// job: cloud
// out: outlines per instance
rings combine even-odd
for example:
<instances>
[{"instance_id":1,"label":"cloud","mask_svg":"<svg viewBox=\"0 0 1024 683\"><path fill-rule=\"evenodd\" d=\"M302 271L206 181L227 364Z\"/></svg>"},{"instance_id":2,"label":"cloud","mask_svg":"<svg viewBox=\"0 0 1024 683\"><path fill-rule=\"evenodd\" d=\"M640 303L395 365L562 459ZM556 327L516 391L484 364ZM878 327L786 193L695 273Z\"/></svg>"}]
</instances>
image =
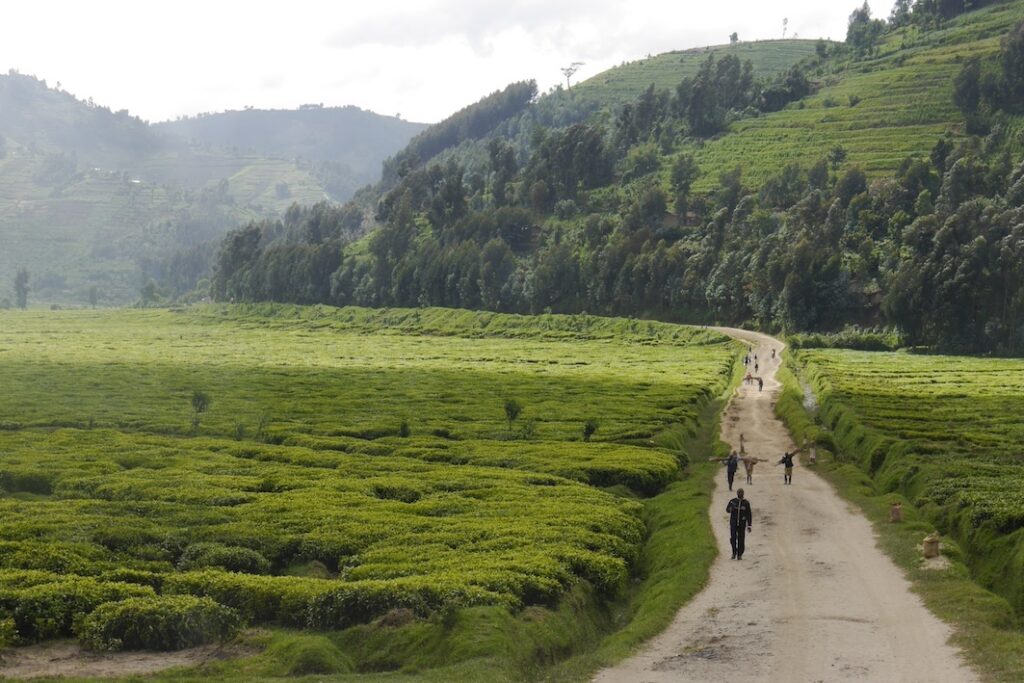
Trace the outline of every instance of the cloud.
<instances>
[{"instance_id":1,"label":"cloud","mask_svg":"<svg viewBox=\"0 0 1024 683\"><path fill-rule=\"evenodd\" d=\"M367 45L379 45L409 48L431 46L452 38L464 40L482 57L493 53L496 38L502 34L522 30L540 43L549 44L557 42L570 23L585 17L602 16L613 3L600 0L561 0L557 2L534 0L495 3L470 0L442 0L434 3L424 3L412 10L393 11L364 18L335 31L328 41L330 48L351 49Z\"/></svg>"}]
</instances>

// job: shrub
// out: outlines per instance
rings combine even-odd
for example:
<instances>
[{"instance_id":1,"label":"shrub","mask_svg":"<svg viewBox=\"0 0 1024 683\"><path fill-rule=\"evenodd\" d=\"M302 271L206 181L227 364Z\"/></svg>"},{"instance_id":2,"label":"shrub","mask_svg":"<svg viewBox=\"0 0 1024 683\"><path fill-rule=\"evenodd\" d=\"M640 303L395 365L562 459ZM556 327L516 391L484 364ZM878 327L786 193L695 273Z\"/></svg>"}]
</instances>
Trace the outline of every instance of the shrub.
<instances>
[{"instance_id":1,"label":"shrub","mask_svg":"<svg viewBox=\"0 0 1024 683\"><path fill-rule=\"evenodd\" d=\"M273 622L290 626L302 626L306 624L308 608L313 598L333 588L335 584L328 581L290 577L259 576L243 574L235 574L209 569L203 571L167 575L163 589L166 594L187 594L211 597L219 603L235 608L247 621L260 622Z\"/></svg>"},{"instance_id":2,"label":"shrub","mask_svg":"<svg viewBox=\"0 0 1024 683\"><path fill-rule=\"evenodd\" d=\"M267 574L270 569L270 562L259 553L248 548L233 546L227 546L215 543L198 543L187 546L178 563L179 568L183 570L198 569L208 567L217 567L230 571L252 574Z\"/></svg>"},{"instance_id":3,"label":"shrub","mask_svg":"<svg viewBox=\"0 0 1024 683\"><path fill-rule=\"evenodd\" d=\"M313 628L336 629L369 622L395 609L408 608L421 617L446 608L457 608L506 602L498 594L473 586L452 585L448 582L415 577L388 581L374 580L346 583L311 600L308 615L308 625Z\"/></svg>"},{"instance_id":4,"label":"shrub","mask_svg":"<svg viewBox=\"0 0 1024 683\"><path fill-rule=\"evenodd\" d=\"M74 620L87 614L103 603L135 597L154 597L155 593L151 587L119 583L101 583L91 578L69 577L62 581L34 586L14 593L5 599L13 604L13 617L19 637L23 640L32 642L70 635Z\"/></svg>"},{"instance_id":5,"label":"shrub","mask_svg":"<svg viewBox=\"0 0 1024 683\"><path fill-rule=\"evenodd\" d=\"M81 621L76 629L76 634L85 648L98 651L116 651L125 649L178 650L212 642L222 642L234 636L242 624L237 612L208 598L175 595L133 599L104 603Z\"/></svg>"},{"instance_id":6,"label":"shrub","mask_svg":"<svg viewBox=\"0 0 1024 683\"><path fill-rule=\"evenodd\" d=\"M0 619L0 649L6 648L17 644L18 640L16 627L13 619L9 618Z\"/></svg>"}]
</instances>

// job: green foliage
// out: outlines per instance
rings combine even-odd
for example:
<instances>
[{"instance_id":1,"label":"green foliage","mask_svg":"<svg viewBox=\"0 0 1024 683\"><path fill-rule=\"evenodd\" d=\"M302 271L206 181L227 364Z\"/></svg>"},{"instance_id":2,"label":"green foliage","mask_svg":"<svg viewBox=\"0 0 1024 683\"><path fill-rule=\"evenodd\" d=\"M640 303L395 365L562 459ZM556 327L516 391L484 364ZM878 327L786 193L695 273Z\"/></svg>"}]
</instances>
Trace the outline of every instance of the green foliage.
<instances>
[{"instance_id":1,"label":"green foliage","mask_svg":"<svg viewBox=\"0 0 1024 683\"><path fill-rule=\"evenodd\" d=\"M325 636L312 634L289 634L275 640L265 651L264 656L268 661L273 663L275 674L285 676L300 676L354 673L353 662L341 649Z\"/></svg>"},{"instance_id":2,"label":"green foliage","mask_svg":"<svg viewBox=\"0 0 1024 683\"><path fill-rule=\"evenodd\" d=\"M878 330L850 327L838 332L830 334L820 333L801 333L789 335L786 340L788 345L793 349L832 348L850 349L865 351L895 351L906 345L906 339L896 330Z\"/></svg>"},{"instance_id":3,"label":"green foliage","mask_svg":"<svg viewBox=\"0 0 1024 683\"><path fill-rule=\"evenodd\" d=\"M589 442L592 436L598 431L599 423L594 419L589 419L584 422L582 432L584 440Z\"/></svg>"},{"instance_id":4,"label":"green foliage","mask_svg":"<svg viewBox=\"0 0 1024 683\"><path fill-rule=\"evenodd\" d=\"M178 567L183 570L189 570L210 567L221 568L228 571L255 574L264 574L269 572L270 564L264 557L257 552L248 548L238 547L230 547L215 543L196 543L187 547L178 560Z\"/></svg>"},{"instance_id":5,"label":"green foliage","mask_svg":"<svg viewBox=\"0 0 1024 683\"><path fill-rule=\"evenodd\" d=\"M102 604L79 623L75 630L77 637L85 648L96 651L112 651L141 649L163 651L183 649L213 642L223 642L233 637L241 626L237 613L208 598L199 598L188 596L162 596L147 598L137 598Z\"/></svg>"},{"instance_id":6,"label":"green foliage","mask_svg":"<svg viewBox=\"0 0 1024 683\"><path fill-rule=\"evenodd\" d=\"M1024 362L1013 360L806 349L796 356L818 397L821 421L834 435L839 452L853 458L873 478L881 490L899 493L915 505L943 532L957 539L968 551L968 562L981 583L1004 595L1018 611L1024 608L1024 596L1016 588L1024 578L1024 568L1014 561L1024 545L1024 502L1020 495L1024 469L1013 455L1024 437L1018 416L1024 408L1020 398L1024 389Z\"/></svg>"},{"instance_id":7,"label":"green foliage","mask_svg":"<svg viewBox=\"0 0 1024 683\"><path fill-rule=\"evenodd\" d=\"M28 270L23 267L18 269L17 273L14 280L14 287L16 303L17 307L23 310L27 308L28 294L30 290L29 281L30 278Z\"/></svg>"},{"instance_id":8,"label":"green foliage","mask_svg":"<svg viewBox=\"0 0 1024 683\"><path fill-rule=\"evenodd\" d=\"M517 400L513 398L505 399L504 406L504 411L508 424L508 429L511 433L512 424L521 414L524 408L522 404Z\"/></svg>"},{"instance_id":9,"label":"green foliage","mask_svg":"<svg viewBox=\"0 0 1024 683\"><path fill-rule=\"evenodd\" d=\"M0 400L12 428L0 432L0 613L13 615L20 639L31 641L61 635L104 602L159 595L209 598L253 624L352 628L404 608L423 620L470 608L517 612L550 607L581 588L595 601L617 600L627 592L646 536L642 497L658 495L679 479L680 448L654 445L663 431L694 432L707 405L730 381L735 347L714 332L659 323L579 315L526 317L436 309L326 309L264 305L158 310L10 312L0 324L0 363L7 389ZM507 440L507 416L497 409L494 396L530 395L531 440ZM217 411L207 411L201 438L182 439L181 417L198 385L217 399ZM235 426L256 404L273 408L260 440L237 440ZM582 442L579 428L588 419L601 422L601 443ZM402 415L408 415L409 435L395 433ZM104 630L97 638L123 638Z\"/></svg>"},{"instance_id":10,"label":"green foliage","mask_svg":"<svg viewBox=\"0 0 1024 683\"><path fill-rule=\"evenodd\" d=\"M0 607L12 616L19 639L26 642L33 642L71 635L74 620L89 613L101 604L136 597L151 597L155 594L151 587L115 582L103 582L89 577L71 576L55 576L22 587L6 586L0 590Z\"/></svg>"}]
</instances>

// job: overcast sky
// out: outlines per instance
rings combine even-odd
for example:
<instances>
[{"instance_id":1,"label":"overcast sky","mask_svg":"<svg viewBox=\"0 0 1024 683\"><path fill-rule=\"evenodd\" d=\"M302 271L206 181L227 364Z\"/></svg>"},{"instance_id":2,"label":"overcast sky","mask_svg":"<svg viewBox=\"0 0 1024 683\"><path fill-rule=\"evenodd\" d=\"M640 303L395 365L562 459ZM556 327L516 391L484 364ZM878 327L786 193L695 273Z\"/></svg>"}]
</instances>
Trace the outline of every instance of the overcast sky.
<instances>
[{"instance_id":1,"label":"overcast sky","mask_svg":"<svg viewBox=\"0 0 1024 683\"><path fill-rule=\"evenodd\" d=\"M202 112L244 108L293 108L304 103L349 104L414 121L434 122L512 81L536 78L542 92L562 80L559 68L575 61L585 62L576 79L584 79L619 63L670 50L722 43L735 30L742 40L782 38L783 18L789 18L789 36L843 39L848 16L859 0L504 0L378 0L319 2L310 0L224 1L25 0L6 4L0 30L0 67L38 76L83 98L154 121ZM889 6L875 1L876 15L888 15Z\"/></svg>"}]
</instances>

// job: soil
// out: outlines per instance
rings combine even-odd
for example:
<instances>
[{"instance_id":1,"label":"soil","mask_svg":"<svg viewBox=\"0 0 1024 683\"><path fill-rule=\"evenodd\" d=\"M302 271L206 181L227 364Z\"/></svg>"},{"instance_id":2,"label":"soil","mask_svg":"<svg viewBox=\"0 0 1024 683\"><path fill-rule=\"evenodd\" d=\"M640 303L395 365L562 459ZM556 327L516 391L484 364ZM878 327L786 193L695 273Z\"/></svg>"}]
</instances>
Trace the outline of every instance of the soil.
<instances>
[{"instance_id":1,"label":"soil","mask_svg":"<svg viewBox=\"0 0 1024 683\"><path fill-rule=\"evenodd\" d=\"M750 344L759 359L765 389L741 384L722 419L722 438L738 450L742 432L747 454L768 459L754 470L753 484L746 484L742 466L737 473L735 488L743 487L754 512L753 531L746 536L747 549L741 561L732 561L726 507L733 494L727 488L724 468L716 483L710 515L720 553L712 567L708 586L677 614L670 627L631 658L596 675L599 683L657 683L665 681L707 681L737 683L769 681L792 683L857 680L862 681L960 683L978 680L948 641L952 630L927 610L897 566L877 546L870 524L807 465L795 467L792 485L783 485L783 467L774 467L784 452L796 449L787 430L774 414L774 403L781 389L775 375L783 345L771 337L741 330L719 330Z\"/></svg>"},{"instance_id":2,"label":"soil","mask_svg":"<svg viewBox=\"0 0 1024 683\"><path fill-rule=\"evenodd\" d=\"M144 675L176 667L194 667L211 662L254 654L249 649L235 646L207 645L174 652L139 652L93 653L82 649L76 641L55 641L37 645L11 649L0 652L0 679L28 679L42 677L111 678Z\"/></svg>"}]
</instances>

